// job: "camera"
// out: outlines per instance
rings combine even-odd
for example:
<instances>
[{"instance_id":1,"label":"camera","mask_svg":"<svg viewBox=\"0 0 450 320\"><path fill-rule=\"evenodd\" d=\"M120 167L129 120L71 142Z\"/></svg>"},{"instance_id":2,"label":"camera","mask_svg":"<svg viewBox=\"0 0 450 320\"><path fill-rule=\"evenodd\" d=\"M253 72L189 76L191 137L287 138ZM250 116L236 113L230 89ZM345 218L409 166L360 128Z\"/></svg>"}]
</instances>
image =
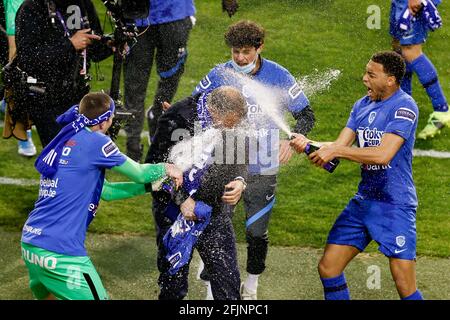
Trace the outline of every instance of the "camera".
<instances>
[{"instance_id":1,"label":"camera","mask_svg":"<svg viewBox=\"0 0 450 320\"><path fill-rule=\"evenodd\" d=\"M111 13L115 20L120 20L126 23L133 23L133 20L138 19L143 19L147 17L149 13L149 0L104 0L103 2L105 6Z\"/></svg>"},{"instance_id":2,"label":"camera","mask_svg":"<svg viewBox=\"0 0 450 320\"><path fill-rule=\"evenodd\" d=\"M150 0L103 0L103 3L108 11L115 25L114 33L112 37L110 35L102 37L102 41L112 40L118 50L114 53L113 68L112 73L111 86L109 94L116 104L116 110L112 125L107 132L113 140L116 138L122 125L130 118L135 116L131 112L127 112L123 107L120 97L120 78L123 58L121 54L126 44L130 45L130 42L137 42L138 31L135 24L135 19L143 19L147 17L149 13Z\"/></svg>"},{"instance_id":3,"label":"camera","mask_svg":"<svg viewBox=\"0 0 450 320\"><path fill-rule=\"evenodd\" d=\"M26 95L30 93L35 94L45 94L45 85L43 82L39 82L38 79L28 75L25 71L21 70L16 64L14 59L2 69L2 80L4 84L5 88L14 88L14 92L18 95L21 94Z\"/></svg>"},{"instance_id":4,"label":"camera","mask_svg":"<svg viewBox=\"0 0 450 320\"><path fill-rule=\"evenodd\" d=\"M135 25L135 19L145 19L149 13L149 0L103 0L103 3L110 14L115 24L116 29L114 35L114 41L117 43L124 43L128 41L136 41L137 33L137 29Z\"/></svg>"}]
</instances>

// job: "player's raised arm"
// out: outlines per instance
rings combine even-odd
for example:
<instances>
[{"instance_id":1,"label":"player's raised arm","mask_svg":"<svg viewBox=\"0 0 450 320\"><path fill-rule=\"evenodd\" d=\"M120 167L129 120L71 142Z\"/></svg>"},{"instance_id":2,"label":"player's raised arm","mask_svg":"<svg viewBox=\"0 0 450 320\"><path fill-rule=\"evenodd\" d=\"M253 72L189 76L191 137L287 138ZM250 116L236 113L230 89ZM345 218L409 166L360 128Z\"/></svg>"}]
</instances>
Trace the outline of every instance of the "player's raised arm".
<instances>
[{"instance_id":1,"label":"player's raised arm","mask_svg":"<svg viewBox=\"0 0 450 320\"><path fill-rule=\"evenodd\" d=\"M133 182L110 182L105 179L104 182L101 195L101 199L105 201L121 200L131 198L140 195L144 194L151 191L148 187L152 184L141 184Z\"/></svg>"},{"instance_id":2,"label":"player's raised arm","mask_svg":"<svg viewBox=\"0 0 450 320\"><path fill-rule=\"evenodd\" d=\"M134 182L143 184L146 183L150 183L160 179L166 175L172 178L178 188L182 184L183 180L183 175L182 171L172 164L165 163L155 164L140 164L136 162L129 158L128 158L122 165L118 166L112 168L112 170L120 173L124 175L130 179Z\"/></svg>"}]
</instances>

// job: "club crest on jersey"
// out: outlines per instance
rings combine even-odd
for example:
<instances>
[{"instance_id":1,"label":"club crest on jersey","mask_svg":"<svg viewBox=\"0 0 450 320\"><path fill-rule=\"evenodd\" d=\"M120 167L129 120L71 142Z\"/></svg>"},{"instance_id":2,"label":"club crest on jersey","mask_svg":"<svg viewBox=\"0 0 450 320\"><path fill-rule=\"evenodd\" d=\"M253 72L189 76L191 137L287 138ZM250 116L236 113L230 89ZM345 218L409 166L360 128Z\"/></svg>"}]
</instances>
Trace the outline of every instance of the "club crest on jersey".
<instances>
[{"instance_id":1,"label":"club crest on jersey","mask_svg":"<svg viewBox=\"0 0 450 320\"><path fill-rule=\"evenodd\" d=\"M206 76L200 81L200 85L202 89L207 89L211 84L211 82L208 76Z\"/></svg>"},{"instance_id":2,"label":"club crest on jersey","mask_svg":"<svg viewBox=\"0 0 450 320\"><path fill-rule=\"evenodd\" d=\"M287 91L292 99L296 99L300 94L302 91L301 87L299 86L297 82Z\"/></svg>"},{"instance_id":3,"label":"club crest on jersey","mask_svg":"<svg viewBox=\"0 0 450 320\"><path fill-rule=\"evenodd\" d=\"M403 247L405 245L406 241L405 237L403 236L397 236L396 239L396 243L399 247Z\"/></svg>"},{"instance_id":4,"label":"club crest on jersey","mask_svg":"<svg viewBox=\"0 0 450 320\"><path fill-rule=\"evenodd\" d=\"M118 148L113 141L109 141L109 142L105 144L102 148L102 152L106 158L107 157L108 157L115 153L117 150L118 152Z\"/></svg>"},{"instance_id":5,"label":"club crest on jersey","mask_svg":"<svg viewBox=\"0 0 450 320\"><path fill-rule=\"evenodd\" d=\"M399 108L395 113L395 118L404 119L410 121L414 123L415 119L416 119L416 115L412 110L405 108Z\"/></svg>"},{"instance_id":6,"label":"club crest on jersey","mask_svg":"<svg viewBox=\"0 0 450 320\"><path fill-rule=\"evenodd\" d=\"M372 111L369 116L368 121L370 125L374 120L376 116L377 113L374 111Z\"/></svg>"},{"instance_id":7,"label":"club crest on jersey","mask_svg":"<svg viewBox=\"0 0 450 320\"><path fill-rule=\"evenodd\" d=\"M245 98L249 98L251 95L251 88L247 85L243 85L241 90L242 94Z\"/></svg>"}]
</instances>

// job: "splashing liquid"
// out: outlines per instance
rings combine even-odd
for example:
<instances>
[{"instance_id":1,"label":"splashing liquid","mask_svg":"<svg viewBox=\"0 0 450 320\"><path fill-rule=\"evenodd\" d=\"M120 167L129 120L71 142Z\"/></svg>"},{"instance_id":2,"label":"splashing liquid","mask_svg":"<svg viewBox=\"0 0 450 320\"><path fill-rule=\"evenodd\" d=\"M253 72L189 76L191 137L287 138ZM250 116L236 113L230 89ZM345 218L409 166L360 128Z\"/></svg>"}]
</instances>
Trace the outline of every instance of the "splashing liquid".
<instances>
[{"instance_id":1,"label":"splashing liquid","mask_svg":"<svg viewBox=\"0 0 450 320\"><path fill-rule=\"evenodd\" d=\"M184 172L193 167L194 165L202 163L211 152L218 141L217 139L221 138L220 130L213 128L202 131L196 132L193 137L179 142L171 149L169 156L169 162L173 163Z\"/></svg>"},{"instance_id":2,"label":"splashing liquid","mask_svg":"<svg viewBox=\"0 0 450 320\"><path fill-rule=\"evenodd\" d=\"M332 82L338 79L342 71L335 69L329 69L323 72L320 72L316 69L313 73L297 79L297 82L307 97L310 98L319 93L330 88Z\"/></svg>"},{"instance_id":3,"label":"splashing liquid","mask_svg":"<svg viewBox=\"0 0 450 320\"><path fill-rule=\"evenodd\" d=\"M254 79L236 72L228 68L224 68L221 75L226 79L229 84L235 84L242 89L243 96L247 98L251 96L254 103L261 108L261 111L283 131L291 138L292 133L284 118L283 98L286 94L284 90L276 87L266 85ZM211 128L203 131L196 132L193 138L181 141L174 146L169 155L169 161L173 163L177 166L184 172L205 160L206 154L210 153L221 137L220 130L215 128ZM332 82L338 79L341 73L341 70L330 69L323 72L316 71L313 73L297 79L298 83L305 95L309 98L325 90L328 90ZM248 123L244 123L241 129L242 134L250 136L255 134Z\"/></svg>"}]
</instances>

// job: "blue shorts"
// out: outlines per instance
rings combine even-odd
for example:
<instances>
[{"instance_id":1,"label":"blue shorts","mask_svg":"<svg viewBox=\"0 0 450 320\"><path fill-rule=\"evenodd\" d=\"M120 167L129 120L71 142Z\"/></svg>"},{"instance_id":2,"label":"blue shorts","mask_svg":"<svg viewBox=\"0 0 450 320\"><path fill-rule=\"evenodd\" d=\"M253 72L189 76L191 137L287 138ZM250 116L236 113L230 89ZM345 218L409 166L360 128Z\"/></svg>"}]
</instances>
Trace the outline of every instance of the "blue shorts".
<instances>
[{"instance_id":1,"label":"blue shorts","mask_svg":"<svg viewBox=\"0 0 450 320\"><path fill-rule=\"evenodd\" d=\"M428 34L428 27L426 22L422 15L418 15L416 20L413 25L410 31L406 33L399 28L398 21L407 6L407 0L406 4L402 4L396 3L400 1L391 1L390 22L390 33L392 37L400 41L400 44L406 46L408 45L421 44L425 42L427 38Z\"/></svg>"},{"instance_id":2,"label":"blue shorts","mask_svg":"<svg viewBox=\"0 0 450 320\"><path fill-rule=\"evenodd\" d=\"M376 241L379 245L378 250L387 257L408 260L415 260L416 256L416 208L396 205L391 204L384 202L369 200L362 200L359 196L352 198L347 206L337 219L329 234L327 242L329 244L347 245L355 247L362 252L372 240Z\"/></svg>"}]
</instances>

